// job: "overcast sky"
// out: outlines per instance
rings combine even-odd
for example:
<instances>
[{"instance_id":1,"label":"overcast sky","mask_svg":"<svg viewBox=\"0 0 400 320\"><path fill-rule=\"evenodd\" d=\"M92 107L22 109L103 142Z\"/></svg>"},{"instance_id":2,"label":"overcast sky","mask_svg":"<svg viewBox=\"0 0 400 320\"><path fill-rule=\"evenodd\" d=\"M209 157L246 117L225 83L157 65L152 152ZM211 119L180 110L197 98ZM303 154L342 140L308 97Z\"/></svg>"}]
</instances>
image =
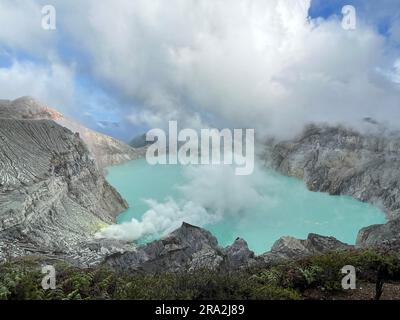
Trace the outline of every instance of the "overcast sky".
<instances>
[{"instance_id":1,"label":"overcast sky","mask_svg":"<svg viewBox=\"0 0 400 320\"><path fill-rule=\"evenodd\" d=\"M93 128L126 140L149 128L164 127L168 120L178 120L182 127L253 127L261 134L275 134L282 137L287 137L299 131L306 123L323 121L357 126L363 117L371 117L400 128L400 8L398 0L362 0L352 1L332 0L101 0L45 0L0 0L0 98L12 99L25 95L30 95ZM57 29L53 31L44 30L41 25L41 8L50 3L57 9ZM342 29L342 6L352 4L357 12L357 26L355 30Z\"/></svg>"}]
</instances>

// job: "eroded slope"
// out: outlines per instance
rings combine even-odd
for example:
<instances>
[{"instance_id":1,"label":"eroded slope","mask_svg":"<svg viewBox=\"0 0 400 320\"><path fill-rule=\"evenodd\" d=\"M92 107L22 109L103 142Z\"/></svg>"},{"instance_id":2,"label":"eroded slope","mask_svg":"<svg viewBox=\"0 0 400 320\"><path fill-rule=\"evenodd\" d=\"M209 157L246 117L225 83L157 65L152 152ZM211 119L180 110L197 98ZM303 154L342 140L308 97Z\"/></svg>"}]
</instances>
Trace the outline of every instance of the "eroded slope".
<instances>
[{"instance_id":1,"label":"eroded slope","mask_svg":"<svg viewBox=\"0 0 400 320\"><path fill-rule=\"evenodd\" d=\"M30 120L0 119L0 258L8 254L14 255L25 250L68 251L82 241L89 239L100 227L113 222L116 215L127 208L127 204L113 188L107 183L95 164L87 148L78 135L50 120Z\"/></svg>"}]
</instances>

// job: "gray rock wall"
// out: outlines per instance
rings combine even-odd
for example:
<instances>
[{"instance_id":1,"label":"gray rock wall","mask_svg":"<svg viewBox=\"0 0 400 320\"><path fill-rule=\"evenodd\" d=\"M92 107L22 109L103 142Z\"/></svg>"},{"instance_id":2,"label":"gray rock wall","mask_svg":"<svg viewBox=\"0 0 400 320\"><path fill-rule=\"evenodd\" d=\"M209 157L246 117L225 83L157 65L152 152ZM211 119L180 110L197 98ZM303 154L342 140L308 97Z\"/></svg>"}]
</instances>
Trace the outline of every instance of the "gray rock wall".
<instances>
[{"instance_id":1,"label":"gray rock wall","mask_svg":"<svg viewBox=\"0 0 400 320\"><path fill-rule=\"evenodd\" d=\"M127 208L127 204L114 189L105 180L102 174L97 168L87 148L78 135L50 120L28 120L0 119L0 258L5 255L11 255L19 250L53 252L58 251L65 252L76 248L77 244L88 239L101 227L114 222L116 215ZM13 243L17 248L10 247L7 243Z\"/></svg>"},{"instance_id":2,"label":"gray rock wall","mask_svg":"<svg viewBox=\"0 0 400 320\"><path fill-rule=\"evenodd\" d=\"M333 195L349 195L359 200L372 203L381 207L387 213L389 218L400 217L400 194L399 190L400 174L400 135L362 135L351 130L339 127L323 127L309 126L298 139L269 146L268 159L273 168L286 175L295 177L304 180L310 190L315 191L327 192Z\"/></svg>"},{"instance_id":3,"label":"gray rock wall","mask_svg":"<svg viewBox=\"0 0 400 320\"><path fill-rule=\"evenodd\" d=\"M266 148L265 158L267 165L287 176L292 176L304 180L308 188L313 191L327 192L332 195L349 195L361 201L370 203L379 207L384 211L391 222L387 225L381 226L374 226L363 229L358 238L357 245L364 246L374 243L378 245L384 241L400 238L400 224L392 222L400 218L400 133L392 133L378 132L371 134L362 134L343 127L316 126L312 125L306 128L301 136L294 140L276 143L270 142Z\"/></svg>"}]
</instances>

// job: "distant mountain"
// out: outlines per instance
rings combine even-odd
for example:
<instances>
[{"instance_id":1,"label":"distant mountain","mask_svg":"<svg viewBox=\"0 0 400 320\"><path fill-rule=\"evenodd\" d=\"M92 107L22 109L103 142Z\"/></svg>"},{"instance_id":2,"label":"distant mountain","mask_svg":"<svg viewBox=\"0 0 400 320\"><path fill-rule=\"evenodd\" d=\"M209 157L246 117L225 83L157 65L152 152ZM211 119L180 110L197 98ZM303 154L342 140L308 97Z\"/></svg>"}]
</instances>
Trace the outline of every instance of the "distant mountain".
<instances>
[{"instance_id":1,"label":"distant mountain","mask_svg":"<svg viewBox=\"0 0 400 320\"><path fill-rule=\"evenodd\" d=\"M73 120L66 117L59 112L45 105L30 97L22 97L13 101L7 100L0 100L0 118L33 120L46 119L52 120L74 132L78 132L82 139L87 145L90 152L94 157L99 168L103 169L108 166L115 165L138 158L143 154L143 150L137 150L126 144L106 135L97 132L87 128L81 124Z\"/></svg>"},{"instance_id":2,"label":"distant mountain","mask_svg":"<svg viewBox=\"0 0 400 320\"><path fill-rule=\"evenodd\" d=\"M141 134L143 135L139 135L132 139L129 143L130 146L134 148L142 148L152 144L153 142L146 141L146 134Z\"/></svg>"}]
</instances>

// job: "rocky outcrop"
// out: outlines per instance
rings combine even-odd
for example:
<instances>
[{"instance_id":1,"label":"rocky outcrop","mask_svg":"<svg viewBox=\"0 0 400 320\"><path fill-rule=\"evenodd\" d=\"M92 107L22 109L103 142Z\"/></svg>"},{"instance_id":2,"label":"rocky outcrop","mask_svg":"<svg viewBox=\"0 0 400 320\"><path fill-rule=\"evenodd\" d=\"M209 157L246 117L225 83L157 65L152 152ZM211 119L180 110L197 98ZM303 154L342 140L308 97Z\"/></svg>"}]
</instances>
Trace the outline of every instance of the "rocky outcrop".
<instances>
[{"instance_id":1,"label":"rocky outcrop","mask_svg":"<svg viewBox=\"0 0 400 320\"><path fill-rule=\"evenodd\" d=\"M364 228L360 230L356 242L358 247L387 247L396 248L400 249L400 222L399 218L394 220L390 221L386 224L375 225Z\"/></svg>"},{"instance_id":2,"label":"rocky outcrop","mask_svg":"<svg viewBox=\"0 0 400 320\"><path fill-rule=\"evenodd\" d=\"M316 126L308 126L300 137L294 140L268 145L266 157L270 165L275 169L286 175L295 177L304 180L310 190L325 192L334 195L349 195L359 200L377 205L385 211L390 219L400 216L400 134L379 133L363 135L352 130L340 127Z\"/></svg>"},{"instance_id":3,"label":"rocky outcrop","mask_svg":"<svg viewBox=\"0 0 400 320\"><path fill-rule=\"evenodd\" d=\"M223 248L218 245L216 238L204 229L184 223L181 227L163 239L141 246L128 253L116 253L106 258L105 263L117 271L125 271L151 273L155 273L192 271L202 269L216 270L224 272L260 266L267 264L277 263L285 259L300 259L308 256L325 254L331 252L349 250L355 247L343 243L332 237L325 237L311 233L305 241L290 237L283 237L276 242L270 252L257 256L249 249L245 240L239 238L230 246Z\"/></svg>"},{"instance_id":4,"label":"rocky outcrop","mask_svg":"<svg viewBox=\"0 0 400 320\"><path fill-rule=\"evenodd\" d=\"M66 117L57 111L29 97L23 97L13 101L5 100L0 100L0 118L22 119L29 120L36 120L43 119L52 120L74 132L77 132L86 144L90 152L94 157L99 168L103 169L108 166L115 165L131 160L136 159L143 156L145 152L144 148L140 148L136 149L115 139L108 136L89 129L75 121Z\"/></svg>"},{"instance_id":5,"label":"rocky outcrop","mask_svg":"<svg viewBox=\"0 0 400 320\"><path fill-rule=\"evenodd\" d=\"M283 237L276 241L271 249L271 251L261 256L267 262L275 261L283 259L296 259L314 255L321 255L330 252L348 250L353 248L353 246L343 243L333 237L328 237L315 234L309 234L306 240L302 240L291 237Z\"/></svg>"},{"instance_id":6,"label":"rocky outcrop","mask_svg":"<svg viewBox=\"0 0 400 320\"><path fill-rule=\"evenodd\" d=\"M381 129L369 134L363 134L347 128L309 125L299 137L291 141L279 142L269 142L266 149L265 158L268 165L286 175L296 177L305 181L308 188L313 191L327 192L332 195L349 195L361 201L373 204L381 208L386 214L390 222L386 225L368 227L360 231L357 244L363 246L387 242L400 235L400 224L394 220L400 219L400 134L396 132L386 132Z\"/></svg>"},{"instance_id":7,"label":"rocky outcrop","mask_svg":"<svg viewBox=\"0 0 400 320\"><path fill-rule=\"evenodd\" d=\"M254 262L254 253L249 250L245 241L241 240L237 240L232 246L225 249L219 246L216 238L209 232L201 228L193 226L184 222L181 227L164 238L142 246L137 247L135 251L126 253L110 255L106 260L106 264L119 271L128 271L154 273L192 271L201 269L220 270L233 270L249 266Z\"/></svg>"},{"instance_id":8,"label":"rocky outcrop","mask_svg":"<svg viewBox=\"0 0 400 320\"><path fill-rule=\"evenodd\" d=\"M81 249L80 243L85 242L100 228L114 222L115 216L127 208L127 204L120 196L115 189L108 184L96 166L86 146L78 135L50 120L21 120L0 118L0 260L5 257L31 253L52 254L65 254Z\"/></svg>"},{"instance_id":9,"label":"rocky outcrop","mask_svg":"<svg viewBox=\"0 0 400 320\"><path fill-rule=\"evenodd\" d=\"M228 265L230 269L238 269L254 265L256 262L256 257L253 251L250 250L247 243L244 239L237 238L234 243L230 246L227 247L223 250L228 258Z\"/></svg>"}]
</instances>

